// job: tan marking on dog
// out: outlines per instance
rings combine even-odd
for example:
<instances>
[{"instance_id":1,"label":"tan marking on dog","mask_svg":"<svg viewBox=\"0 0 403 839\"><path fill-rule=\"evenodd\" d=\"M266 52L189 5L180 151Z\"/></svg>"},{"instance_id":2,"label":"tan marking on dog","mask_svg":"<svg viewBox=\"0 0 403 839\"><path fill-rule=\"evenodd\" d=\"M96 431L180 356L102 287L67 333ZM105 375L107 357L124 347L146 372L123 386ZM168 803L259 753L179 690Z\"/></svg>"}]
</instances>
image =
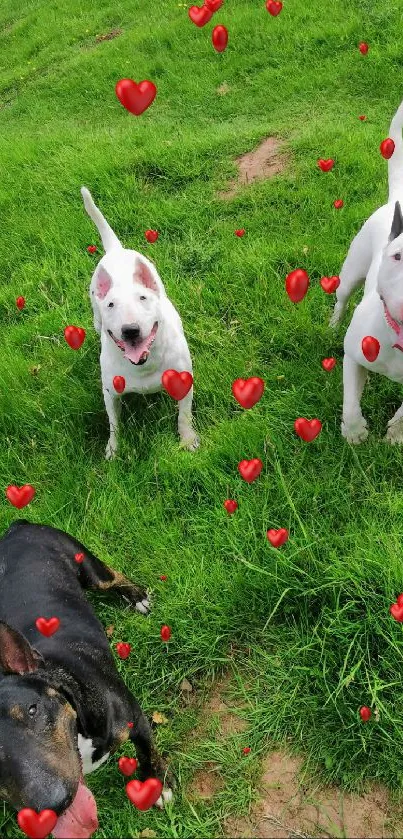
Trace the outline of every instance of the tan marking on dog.
<instances>
[{"instance_id":1,"label":"tan marking on dog","mask_svg":"<svg viewBox=\"0 0 403 839\"><path fill-rule=\"evenodd\" d=\"M133 587L133 584L122 574L120 572L108 567L108 571L113 575L112 579L108 581L102 581L98 583L98 588L102 590L107 590L113 587L118 586Z\"/></svg>"},{"instance_id":2,"label":"tan marking on dog","mask_svg":"<svg viewBox=\"0 0 403 839\"><path fill-rule=\"evenodd\" d=\"M54 689L50 687L47 687L45 693L51 698L55 697L57 695L57 691Z\"/></svg>"},{"instance_id":3,"label":"tan marking on dog","mask_svg":"<svg viewBox=\"0 0 403 839\"><path fill-rule=\"evenodd\" d=\"M22 706L14 705L10 708L9 712L9 716L13 719L22 721L24 718L24 714L23 709L20 707Z\"/></svg>"},{"instance_id":4,"label":"tan marking on dog","mask_svg":"<svg viewBox=\"0 0 403 839\"><path fill-rule=\"evenodd\" d=\"M81 766L76 744L76 739L75 735L71 730L70 720L77 717L76 713L70 704L66 702L60 708L54 724L47 738L46 760L49 766L71 784L75 784L79 779L81 771Z\"/></svg>"}]
</instances>

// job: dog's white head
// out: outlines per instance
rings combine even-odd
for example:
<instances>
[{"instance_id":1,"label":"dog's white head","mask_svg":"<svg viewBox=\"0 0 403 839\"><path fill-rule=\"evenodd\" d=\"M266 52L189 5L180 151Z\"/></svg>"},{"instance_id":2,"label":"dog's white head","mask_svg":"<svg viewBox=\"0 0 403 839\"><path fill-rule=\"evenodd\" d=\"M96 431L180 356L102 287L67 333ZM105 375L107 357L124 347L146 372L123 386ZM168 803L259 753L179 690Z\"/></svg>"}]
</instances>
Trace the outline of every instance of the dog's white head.
<instances>
[{"instance_id":1,"label":"dog's white head","mask_svg":"<svg viewBox=\"0 0 403 839\"><path fill-rule=\"evenodd\" d=\"M98 304L103 329L121 350L125 357L134 365L141 365L146 362L157 335L161 317L161 297L165 294L163 285L154 266L144 257L134 251L121 248L110 251L103 257L96 269L92 291Z\"/></svg>"},{"instance_id":2,"label":"dog's white head","mask_svg":"<svg viewBox=\"0 0 403 839\"><path fill-rule=\"evenodd\" d=\"M382 300L387 311L396 322L403 323L403 218L399 202L395 202L395 207L391 230L389 237L388 243L383 251L382 258L377 281L377 291Z\"/></svg>"}]
</instances>

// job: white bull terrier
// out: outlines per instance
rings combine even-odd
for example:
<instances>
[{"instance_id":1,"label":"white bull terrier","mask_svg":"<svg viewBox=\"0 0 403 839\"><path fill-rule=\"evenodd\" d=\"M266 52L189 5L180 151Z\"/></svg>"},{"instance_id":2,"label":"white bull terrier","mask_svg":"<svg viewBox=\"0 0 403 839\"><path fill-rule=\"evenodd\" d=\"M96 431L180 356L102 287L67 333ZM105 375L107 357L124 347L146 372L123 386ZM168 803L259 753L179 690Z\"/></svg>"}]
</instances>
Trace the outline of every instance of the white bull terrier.
<instances>
[{"instance_id":1,"label":"white bull terrier","mask_svg":"<svg viewBox=\"0 0 403 839\"><path fill-rule=\"evenodd\" d=\"M100 359L103 395L110 426L110 435L106 450L106 459L114 458L117 448L117 433L121 404L121 397L114 389L113 378L120 375L125 381L125 393L154 393L162 389L161 375L168 369L192 372L192 363L180 316L168 298L161 280L154 265L140 253L124 248L94 202L89 191L83 186L81 192L87 212L97 227L100 234L105 252L93 275L90 287L90 297L94 315L94 327L101 336L101 352ZM182 446L193 451L199 446L199 439L192 425L192 407L193 387L179 403L178 429Z\"/></svg>"},{"instance_id":2,"label":"white bull terrier","mask_svg":"<svg viewBox=\"0 0 403 839\"><path fill-rule=\"evenodd\" d=\"M342 434L350 443L360 443L368 437L367 423L361 412L360 403L368 371L380 373L397 382L403 383L403 222L400 203L403 199L403 146L402 142L403 108L402 102L391 123L389 137L395 142L395 149L388 163L389 193L388 202L370 216L352 242L340 274L340 284L336 293L337 300L330 324L335 327L343 314L350 295L365 280L364 297L355 310L344 340L343 384L344 388L343 413L341 426ZM388 423L387 440L392 443L403 443L403 404ZM367 336L373 336L380 343L380 350L375 362L367 361L362 350L362 339Z\"/></svg>"}]
</instances>

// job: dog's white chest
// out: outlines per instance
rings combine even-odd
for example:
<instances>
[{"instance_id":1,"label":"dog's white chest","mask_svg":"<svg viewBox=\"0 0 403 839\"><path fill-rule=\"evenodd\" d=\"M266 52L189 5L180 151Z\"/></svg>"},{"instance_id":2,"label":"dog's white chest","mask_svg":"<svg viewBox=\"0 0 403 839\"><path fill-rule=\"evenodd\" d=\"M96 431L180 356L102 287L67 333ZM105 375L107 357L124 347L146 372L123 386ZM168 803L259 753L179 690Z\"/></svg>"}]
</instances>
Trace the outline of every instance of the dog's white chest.
<instances>
[{"instance_id":1,"label":"dog's white chest","mask_svg":"<svg viewBox=\"0 0 403 839\"><path fill-rule=\"evenodd\" d=\"M109 753L106 754L99 760L93 763L92 761L92 757L94 750L92 740L83 738L79 732L78 737L78 748L81 756L83 773L84 775L89 774L95 770L108 759Z\"/></svg>"}]
</instances>

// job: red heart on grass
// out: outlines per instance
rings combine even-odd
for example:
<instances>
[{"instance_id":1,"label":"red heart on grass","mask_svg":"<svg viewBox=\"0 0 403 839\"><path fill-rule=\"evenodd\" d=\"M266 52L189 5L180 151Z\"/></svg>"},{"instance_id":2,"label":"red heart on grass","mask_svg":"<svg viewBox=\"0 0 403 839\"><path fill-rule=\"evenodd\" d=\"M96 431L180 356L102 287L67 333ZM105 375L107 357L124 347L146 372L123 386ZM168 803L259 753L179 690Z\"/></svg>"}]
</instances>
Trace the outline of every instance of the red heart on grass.
<instances>
[{"instance_id":1,"label":"red heart on grass","mask_svg":"<svg viewBox=\"0 0 403 839\"><path fill-rule=\"evenodd\" d=\"M30 808L24 808L18 812L17 821L20 828L30 839L45 839L53 830L57 822L58 816L53 810L46 809L38 812Z\"/></svg>"},{"instance_id":2,"label":"red heart on grass","mask_svg":"<svg viewBox=\"0 0 403 839\"><path fill-rule=\"evenodd\" d=\"M360 716L363 721L366 722L371 718L372 714L372 712L370 708L366 706L362 706L359 711Z\"/></svg>"},{"instance_id":3,"label":"red heart on grass","mask_svg":"<svg viewBox=\"0 0 403 839\"><path fill-rule=\"evenodd\" d=\"M380 147L380 152L384 159L389 160L393 154L395 149L395 144L392 138L386 138L381 142Z\"/></svg>"},{"instance_id":4,"label":"red heart on grass","mask_svg":"<svg viewBox=\"0 0 403 839\"><path fill-rule=\"evenodd\" d=\"M60 625L60 620L56 617L52 617L48 619L42 617L36 618L35 624L39 632L46 637L51 637L59 629Z\"/></svg>"},{"instance_id":5,"label":"red heart on grass","mask_svg":"<svg viewBox=\"0 0 403 839\"><path fill-rule=\"evenodd\" d=\"M360 42L359 45L359 51L364 55L366 55L367 54L369 49L369 45L365 42Z\"/></svg>"},{"instance_id":6,"label":"red heart on grass","mask_svg":"<svg viewBox=\"0 0 403 839\"><path fill-rule=\"evenodd\" d=\"M235 231L235 235L238 237L243 237L245 234L245 229L238 229L236 230Z\"/></svg>"},{"instance_id":7,"label":"red heart on grass","mask_svg":"<svg viewBox=\"0 0 403 839\"><path fill-rule=\"evenodd\" d=\"M399 606L403 606L403 594L400 594L397 599L397 603Z\"/></svg>"},{"instance_id":8,"label":"red heart on grass","mask_svg":"<svg viewBox=\"0 0 403 839\"><path fill-rule=\"evenodd\" d=\"M162 385L171 397L179 401L183 399L189 392L193 384L193 378L192 374L186 371L181 372L172 369L164 371L162 378Z\"/></svg>"},{"instance_id":9,"label":"red heart on grass","mask_svg":"<svg viewBox=\"0 0 403 839\"><path fill-rule=\"evenodd\" d=\"M238 469L242 477L246 482L251 483L259 476L263 468L263 464L261 460L257 458L253 458L255 459L247 460L245 459L238 463Z\"/></svg>"},{"instance_id":10,"label":"red heart on grass","mask_svg":"<svg viewBox=\"0 0 403 839\"><path fill-rule=\"evenodd\" d=\"M289 538L289 533L287 529L283 528L277 530L275 529L271 529L267 531L267 537L270 542L273 546L277 548L284 544Z\"/></svg>"},{"instance_id":11,"label":"red heart on grass","mask_svg":"<svg viewBox=\"0 0 403 839\"><path fill-rule=\"evenodd\" d=\"M371 336L367 336L362 339L362 343L361 345L363 354L367 361L371 362L375 361L379 354L380 350L380 343L375 337Z\"/></svg>"},{"instance_id":12,"label":"red heart on grass","mask_svg":"<svg viewBox=\"0 0 403 839\"><path fill-rule=\"evenodd\" d=\"M336 358L332 357L328 357L330 358L324 358L321 363L324 370L328 371L328 372L332 370L335 367L336 363Z\"/></svg>"},{"instance_id":13,"label":"red heart on grass","mask_svg":"<svg viewBox=\"0 0 403 839\"><path fill-rule=\"evenodd\" d=\"M150 229L149 229L145 231L145 237L149 243L153 243L157 241L159 235L158 231Z\"/></svg>"},{"instance_id":14,"label":"red heart on grass","mask_svg":"<svg viewBox=\"0 0 403 839\"><path fill-rule=\"evenodd\" d=\"M213 29L212 34L212 43L215 50L220 53L224 51L228 44L228 31L224 25L218 25Z\"/></svg>"},{"instance_id":15,"label":"red heart on grass","mask_svg":"<svg viewBox=\"0 0 403 839\"><path fill-rule=\"evenodd\" d=\"M266 4L266 8L269 13L273 16L277 16L281 11L283 6L282 2L279 1L281 0L267 0Z\"/></svg>"},{"instance_id":16,"label":"red heart on grass","mask_svg":"<svg viewBox=\"0 0 403 839\"><path fill-rule=\"evenodd\" d=\"M85 557L84 553L80 552L74 555L74 558L77 563L80 564L82 563Z\"/></svg>"},{"instance_id":17,"label":"red heart on grass","mask_svg":"<svg viewBox=\"0 0 403 839\"><path fill-rule=\"evenodd\" d=\"M391 615L399 622L403 622L403 603L399 604L399 598L398 601L395 603L391 605L389 610Z\"/></svg>"},{"instance_id":18,"label":"red heart on grass","mask_svg":"<svg viewBox=\"0 0 403 839\"><path fill-rule=\"evenodd\" d=\"M115 88L116 94L123 107L131 113L137 116L142 114L153 102L157 93L157 89L153 82L146 80L137 83L131 79L122 79L117 82Z\"/></svg>"},{"instance_id":19,"label":"red heart on grass","mask_svg":"<svg viewBox=\"0 0 403 839\"><path fill-rule=\"evenodd\" d=\"M298 418L294 424L294 428L299 437L306 442L310 442L314 440L319 434L322 428L322 422L318 419L307 420L306 418Z\"/></svg>"},{"instance_id":20,"label":"red heart on grass","mask_svg":"<svg viewBox=\"0 0 403 839\"><path fill-rule=\"evenodd\" d=\"M251 408L261 399L264 389L264 381L258 377L252 377L245 380L241 378L235 380L232 385L232 392L235 398L241 406L247 409Z\"/></svg>"},{"instance_id":21,"label":"red heart on grass","mask_svg":"<svg viewBox=\"0 0 403 839\"><path fill-rule=\"evenodd\" d=\"M127 776L133 775L137 768L137 760L134 758L125 757L121 757L118 761L118 767L121 773Z\"/></svg>"},{"instance_id":22,"label":"red heart on grass","mask_svg":"<svg viewBox=\"0 0 403 839\"><path fill-rule=\"evenodd\" d=\"M307 292L309 284L309 278L307 273L302 269L296 269L289 273L286 278L286 291L290 299L294 303L301 302Z\"/></svg>"},{"instance_id":23,"label":"red heart on grass","mask_svg":"<svg viewBox=\"0 0 403 839\"><path fill-rule=\"evenodd\" d=\"M318 161L318 165L320 169L324 172L328 172L329 171L333 168L334 164L334 160L332 159L319 159Z\"/></svg>"},{"instance_id":24,"label":"red heart on grass","mask_svg":"<svg viewBox=\"0 0 403 839\"><path fill-rule=\"evenodd\" d=\"M128 658L130 654L131 650L131 646L129 643L121 642L116 644L116 651L120 659L124 660Z\"/></svg>"},{"instance_id":25,"label":"red heart on grass","mask_svg":"<svg viewBox=\"0 0 403 839\"><path fill-rule=\"evenodd\" d=\"M336 291L340 284L340 280L339 276L334 276L330 277L321 277L320 284L325 293L330 294Z\"/></svg>"},{"instance_id":26,"label":"red heart on grass","mask_svg":"<svg viewBox=\"0 0 403 839\"><path fill-rule=\"evenodd\" d=\"M21 509L29 504L35 496L35 490L33 486L29 485L24 485L20 487L13 485L9 485L6 490L6 496L10 503L18 509Z\"/></svg>"},{"instance_id":27,"label":"red heart on grass","mask_svg":"<svg viewBox=\"0 0 403 839\"><path fill-rule=\"evenodd\" d=\"M164 624L161 628L160 632L160 636L163 641L168 641L171 637L172 632L170 627Z\"/></svg>"},{"instance_id":28,"label":"red heart on grass","mask_svg":"<svg viewBox=\"0 0 403 839\"><path fill-rule=\"evenodd\" d=\"M87 251L91 254L92 254L96 253L97 249L97 246L93 245L89 245L87 248Z\"/></svg>"},{"instance_id":29,"label":"red heart on grass","mask_svg":"<svg viewBox=\"0 0 403 839\"><path fill-rule=\"evenodd\" d=\"M229 515L233 514L236 510L238 508L238 504L235 500L229 499L225 501L223 505Z\"/></svg>"},{"instance_id":30,"label":"red heart on grass","mask_svg":"<svg viewBox=\"0 0 403 839\"><path fill-rule=\"evenodd\" d=\"M129 781L126 787L126 793L129 799L138 810L145 811L151 808L158 800L162 792L163 786L160 780L156 778L149 778L143 783L136 779Z\"/></svg>"},{"instance_id":31,"label":"red heart on grass","mask_svg":"<svg viewBox=\"0 0 403 839\"><path fill-rule=\"evenodd\" d=\"M205 6L209 9L214 13L220 9L223 4L224 0L205 0Z\"/></svg>"},{"instance_id":32,"label":"red heart on grass","mask_svg":"<svg viewBox=\"0 0 403 839\"><path fill-rule=\"evenodd\" d=\"M160 575L159 579L162 581L166 581L167 580L167 576L165 575Z\"/></svg>"},{"instance_id":33,"label":"red heart on grass","mask_svg":"<svg viewBox=\"0 0 403 839\"><path fill-rule=\"evenodd\" d=\"M126 384L125 382L125 378L122 376L115 376L113 379L113 386L116 392L120 394L124 392Z\"/></svg>"},{"instance_id":34,"label":"red heart on grass","mask_svg":"<svg viewBox=\"0 0 403 839\"><path fill-rule=\"evenodd\" d=\"M25 306L26 302L25 298L23 296L19 296L16 300L16 304L17 308L21 311Z\"/></svg>"},{"instance_id":35,"label":"red heart on grass","mask_svg":"<svg viewBox=\"0 0 403 839\"><path fill-rule=\"evenodd\" d=\"M213 15L213 11L205 5L201 6L203 7L192 6L189 8L188 13L189 17L193 23L195 23L197 27L202 27L211 20Z\"/></svg>"},{"instance_id":36,"label":"red heart on grass","mask_svg":"<svg viewBox=\"0 0 403 839\"><path fill-rule=\"evenodd\" d=\"M335 209L339 209L343 207L344 206L344 202L342 199L338 199L334 201L334 205Z\"/></svg>"},{"instance_id":37,"label":"red heart on grass","mask_svg":"<svg viewBox=\"0 0 403 839\"><path fill-rule=\"evenodd\" d=\"M245 755L249 754L251 750L251 747L245 747L242 749L242 753Z\"/></svg>"},{"instance_id":38,"label":"red heart on grass","mask_svg":"<svg viewBox=\"0 0 403 839\"><path fill-rule=\"evenodd\" d=\"M74 350L78 350L82 345L85 339L86 335L85 329L72 325L65 327L64 333L65 339L69 346Z\"/></svg>"},{"instance_id":39,"label":"red heart on grass","mask_svg":"<svg viewBox=\"0 0 403 839\"><path fill-rule=\"evenodd\" d=\"M359 117L358 117L360 121L365 121L366 119L366 115L359 115Z\"/></svg>"}]
</instances>

